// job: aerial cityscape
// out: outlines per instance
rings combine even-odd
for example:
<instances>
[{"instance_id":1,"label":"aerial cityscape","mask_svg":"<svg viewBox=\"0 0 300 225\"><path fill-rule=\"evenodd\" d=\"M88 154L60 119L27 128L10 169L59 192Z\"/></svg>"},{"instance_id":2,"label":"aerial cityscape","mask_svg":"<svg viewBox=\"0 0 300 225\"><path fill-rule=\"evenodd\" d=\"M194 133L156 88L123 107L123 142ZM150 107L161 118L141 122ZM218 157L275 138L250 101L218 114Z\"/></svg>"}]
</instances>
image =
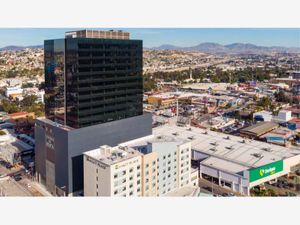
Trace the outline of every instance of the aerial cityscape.
<instances>
[{"instance_id":1,"label":"aerial cityscape","mask_svg":"<svg viewBox=\"0 0 300 225\"><path fill-rule=\"evenodd\" d=\"M300 196L300 29L204 29L200 28L188 29L84 29L20 29L0 29L0 33L11 34L11 38L0 40L0 196L38 196L148 197L219 197ZM24 32L24 42L13 38Z\"/></svg>"}]
</instances>

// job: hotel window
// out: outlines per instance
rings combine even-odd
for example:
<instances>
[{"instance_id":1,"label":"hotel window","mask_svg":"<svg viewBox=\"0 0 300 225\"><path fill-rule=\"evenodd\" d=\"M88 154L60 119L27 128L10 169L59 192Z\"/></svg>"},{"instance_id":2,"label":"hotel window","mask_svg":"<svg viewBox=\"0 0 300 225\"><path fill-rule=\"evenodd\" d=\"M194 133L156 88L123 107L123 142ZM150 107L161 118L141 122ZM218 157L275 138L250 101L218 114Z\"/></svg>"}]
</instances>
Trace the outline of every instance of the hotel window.
<instances>
[{"instance_id":1,"label":"hotel window","mask_svg":"<svg viewBox=\"0 0 300 225\"><path fill-rule=\"evenodd\" d=\"M98 184L96 184L96 188L98 189Z\"/></svg>"},{"instance_id":2,"label":"hotel window","mask_svg":"<svg viewBox=\"0 0 300 225\"><path fill-rule=\"evenodd\" d=\"M152 163L153 167L156 163L156 161L153 161Z\"/></svg>"},{"instance_id":3,"label":"hotel window","mask_svg":"<svg viewBox=\"0 0 300 225\"><path fill-rule=\"evenodd\" d=\"M147 184L149 181L148 177L145 181Z\"/></svg>"},{"instance_id":4,"label":"hotel window","mask_svg":"<svg viewBox=\"0 0 300 225\"><path fill-rule=\"evenodd\" d=\"M114 174L114 178L117 178L118 176L118 174Z\"/></svg>"},{"instance_id":5,"label":"hotel window","mask_svg":"<svg viewBox=\"0 0 300 225\"><path fill-rule=\"evenodd\" d=\"M171 161L168 161L168 164L171 164Z\"/></svg>"},{"instance_id":6,"label":"hotel window","mask_svg":"<svg viewBox=\"0 0 300 225\"><path fill-rule=\"evenodd\" d=\"M133 172L133 168L130 168L129 172L131 172L129 173Z\"/></svg>"},{"instance_id":7,"label":"hotel window","mask_svg":"<svg viewBox=\"0 0 300 225\"><path fill-rule=\"evenodd\" d=\"M140 169L140 165L138 165L137 167L138 171Z\"/></svg>"},{"instance_id":8,"label":"hotel window","mask_svg":"<svg viewBox=\"0 0 300 225\"><path fill-rule=\"evenodd\" d=\"M156 170L154 167L152 170L153 174Z\"/></svg>"},{"instance_id":9,"label":"hotel window","mask_svg":"<svg viewBox=\"0 0 300 225\"><path fill-rule=\"evenodd\" d=\"M149 166L148 162L146 165L146 168L150 167Z\"/></svg>"},{"instance_id":10,"label":"hotel window","mask_svg":"<svg viewBox=\"0 0 300 225\"><path fill-rule=\"evenodd\" d=\"M172 157L171 156L171 154L168 154L168 158Z\"/></svg>"},{"instance_id":11,"label":"hotel window","mask_svg":"<svg viewBox=\"0 0 300 225\"><path fill-rule=\"evenodd\" d=\"M131 197L133 195L133 191L132 190L129 194Z\"/></svg>"},{"instance_id":12,"label":"hotel window","mask_svg":"<svg viewBox=\"0 0 300 225\"><path fill-rule=\"evenodd\" d=\"M138 187L137 192L140 192L140 188L139 189Z\"/></svg>"},{"instance_id":13,"label":"hotel window","mask_svg":"<svg viewBox=\"0 0 300 225\"><path fill-rule=\"evenodd\" d=\"M166 156L163 156L164 161L166 158Z\"/></svg>"},{"instance_id":14,"label":"hotel window","mask_svg":"<svg viewBox=\"0 0 300 225\"><path fill-rule=\"evenodd\" d=\"M98 173L98 167L96 170L96 173Z\"/></svg>"},{"instance_id":15,"label":"hotel window","mask_svg":"<svg viewBox=\"0 0 300 225\"><path fill-rule=\"evenodd\" d=\"M146 171L145 175L146 173L146 176L149 175L149 171Z\"/></svg>"},{"instance_id":16,"label":"hotel window","mask_svg":"<svg viewBox=\"0 0 300 225\"><path fill-rule=\"evenodd\" d=\"M140 177L140 173L139 174L138 172L137 177Z\"/></svg>"},{"instance_id":17,"label":"hotel window","mask_svg":"<svg viewBox=\"0 0 300 225\"><path fill-rule=\"evenodd\" d=\"M133 186L132 182L129 186L131 189Z\"/></svg>"},{"instance_id":18,"label":"hotel window","mask_svg":"<svg viewBox=\"0 0 300 225\"><path fill-rule=\"evenodd\" d=\"M122 170L122 175L125 175L126 174L126 170L124 170L123 172Z\"/></svg>"},{"instance_id":19,"label":"hotel window","mask_svg":"<svg viewBox=\"0 0 300 225\"><path fill-rule=\"evenodd\" d=\"M98 175L96 178L96 181L98 181Z\"/></svg>"},{"instance_id":20,"label":"hotel window","mask_svg":"<svg viewBox=\"0 0 300 225\"><path fill-rule=\"evenodd\" d=\"M137 180L137 185L141 184L140 183L140 180Z\"/></svg>"},{"instance_id":21,"label":"hotel window","mask_svg":"<svg viewBox=\"0 0 300 225\"><path fill-rule=\"evenodd\" d=\"M133 176L130 176L129 180L133 180Z\"/></svg>"}]
</instances>

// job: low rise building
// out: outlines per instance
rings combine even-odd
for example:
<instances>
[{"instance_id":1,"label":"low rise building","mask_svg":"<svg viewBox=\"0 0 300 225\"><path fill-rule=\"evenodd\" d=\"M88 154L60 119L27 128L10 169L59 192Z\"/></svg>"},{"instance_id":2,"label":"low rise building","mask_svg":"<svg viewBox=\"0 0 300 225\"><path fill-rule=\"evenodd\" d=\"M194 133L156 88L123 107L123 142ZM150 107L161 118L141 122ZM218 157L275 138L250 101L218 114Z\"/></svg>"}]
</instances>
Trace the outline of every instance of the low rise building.
<instances>
[{"instance_id":1,"label":"low rise building","mask_svg":"<svg viewBox=\"0 0 300 225\"><path fill-rule=\"evenodd\" d=\"M143 138L133 140L123 143L115 147L103 146L98 149L84 153L84 194L87 196L161 196L182 187L189 186L196 186L198 183L198 172L191 170L191 141L185 140L167 135L151 135Z\"/></svg>"},{"instance_id":2,"label":"low rise building","mask_svg":"<svg viewBox=\"0 0 300 225\"><path fill-rule=\"evenodd\" d=\"M141 196L141 163L141 153L131 148L113 147L105 145L98 149L90 151L84 153L84 196L90 196Z\"/></svg>"},{"instance_id":3,"label":"low rise building","mask_svg":"<svg viewBox=\"0 0 300 225\"><path fill-rule=\"evenodd\" d=\"M241 129L240 134L243 137L253 138L257 138L279 127L280 126L276 123L272 122L259 122L254 125Z\"/></svg>"}]
</instances>

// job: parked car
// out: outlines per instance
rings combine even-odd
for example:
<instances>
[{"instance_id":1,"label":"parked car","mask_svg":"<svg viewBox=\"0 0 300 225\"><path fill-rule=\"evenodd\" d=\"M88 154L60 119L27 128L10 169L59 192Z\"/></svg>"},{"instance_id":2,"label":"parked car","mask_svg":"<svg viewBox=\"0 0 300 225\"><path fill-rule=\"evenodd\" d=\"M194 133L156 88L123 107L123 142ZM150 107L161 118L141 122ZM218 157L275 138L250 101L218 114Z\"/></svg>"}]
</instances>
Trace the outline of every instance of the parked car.
<instances>
[{"instance_id":1,"label":"parked car","mask_svg":"<svg viewBox=\"0 0 300 225\"><path fill-rule=\"evenodd\" d=\"M14 180L17 181L23 180L21 179L23 178L19 175L15 175L17 176L14 176Z\"/></svg>"}]
</instances>

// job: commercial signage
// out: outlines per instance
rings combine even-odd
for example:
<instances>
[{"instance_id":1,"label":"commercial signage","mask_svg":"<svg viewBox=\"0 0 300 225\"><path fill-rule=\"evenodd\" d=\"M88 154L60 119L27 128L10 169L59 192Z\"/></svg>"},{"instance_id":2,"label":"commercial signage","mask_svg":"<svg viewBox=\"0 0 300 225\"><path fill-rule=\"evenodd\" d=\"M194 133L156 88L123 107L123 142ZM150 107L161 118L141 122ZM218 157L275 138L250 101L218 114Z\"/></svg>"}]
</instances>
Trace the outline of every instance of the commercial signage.
<instances>
[{"instance_id":1,"label":"commercial signage","mask_svg":"<svg viewBox=\"0 0 300 225\"><path fill-rule=\"evenodd\" d=\"M92 158L88 156L86 157L87 161L88 161L104 169L108 168L107 167L107 166Z\"/></svg>"},{"instance_id":2,"label":"commercial signage","mask_svg":"<svg viewBox=\"0 0 300 225\"><path fill-rule=\"evenodd\" d=\"M281 161L278 161L265 165L261 167L249 170L249 182L253 182L261 179L272 175L277 173L283 171L283 160L279 160Z\"/></svg>"}]
</instances>

